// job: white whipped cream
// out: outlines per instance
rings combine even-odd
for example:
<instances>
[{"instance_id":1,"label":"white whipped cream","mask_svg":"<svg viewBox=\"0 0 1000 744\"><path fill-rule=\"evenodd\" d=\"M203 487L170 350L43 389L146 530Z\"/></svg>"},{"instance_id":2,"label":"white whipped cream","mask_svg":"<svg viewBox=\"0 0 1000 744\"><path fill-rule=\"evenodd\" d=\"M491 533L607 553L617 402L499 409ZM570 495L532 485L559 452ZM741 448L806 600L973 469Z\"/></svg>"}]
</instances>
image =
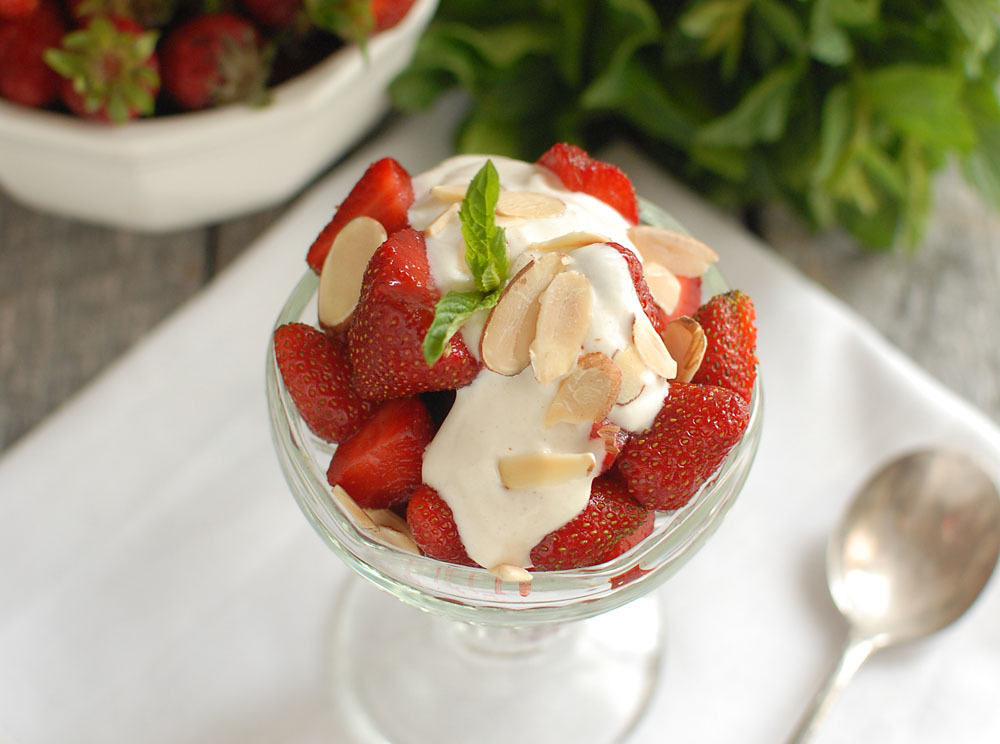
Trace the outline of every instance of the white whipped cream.
<instances>
[{"instance_id":1,"label":"white whipped cream","mask_svg":"<svg viewBox=\"0 0 1000 744\"><path fill-rule=\"evenodd\" d=\"M507 489L500 480L497 464L501 456L530 452L593 453L599 465L604 456L603 442L590 437L591 425L560 423L546 428L543 419L560 381L538 384L530 366L517 376L502 376L484 368L470 386L458 389L453 409L424 453L423 481L437 490L453 511L460 536L471 559L490 569L502 564L530 567L530 551L544 536L568 522L585 508L597 467L590 475L539 489ZM560 215L523 221L496 219L505 228L512 275L532 257L527 246L573 232L593 232L635 251L626 233L630 225L614 208L585 193L568 191L549 170L529 163L493 156L502 190L538 192L558 197L567 207ZM571 250L566 268L584 274L591 284L593 311L582 353L602 352L610 356L630 344L633 319L643 312L623 257L601 242ZM449 205L429 192L434 185L468 184L487 158L470 155L451 158L413 179L415 201L409 212L410 224L419 230L428 228ZM425 238L432 275L442 294L450 290L464 291L474 288L465 258L459 218L452 217L437 234ZM615 405L608 418L623 428L634 432L649 427L668 393L668 383L646 369L643 392L626 406ZM462 335L471 352L478 354L479 336L488 313L483 311L463 326Z\"/></svg>"}]
</instances>

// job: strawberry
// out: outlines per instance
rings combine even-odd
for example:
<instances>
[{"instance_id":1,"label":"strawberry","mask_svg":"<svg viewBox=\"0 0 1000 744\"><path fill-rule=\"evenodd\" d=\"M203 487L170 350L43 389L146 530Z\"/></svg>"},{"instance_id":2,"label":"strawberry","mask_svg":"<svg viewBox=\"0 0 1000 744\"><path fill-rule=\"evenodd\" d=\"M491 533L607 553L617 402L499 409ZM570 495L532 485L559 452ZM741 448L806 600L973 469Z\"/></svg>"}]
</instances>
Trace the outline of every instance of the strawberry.
<instances>
[{"instance_id":1,"label":"strawberry","mask_svg":"<svg viewBox=\"0 0 1000 744\"><path fill-rule=\"evenodd\" d=\"M362 508L387 508L405 500L420 483L424 449L433 437L433 426L426 408L417 396L386 401L364 422L354 434L340 443L334 453L327 472L327 479L331 486L341 485Z\"/></svg>"},{"instance_id":2,"label":"strawberry","mask_svg":"<svg viewBox=\"0 0 1000 744\"><path fill-rule=\"evenodd\" d=\"M590 438L603 440L605 451L605 455L600 464L598 471L598 475L609 470L628 441L629 433L609 420L605 419L600 422L592 424Z\"/></svg>"},{"instance_id":3,"label":"strawberry","mask_svg":"<svg viewBox=\"0 0 1000 744\"><path fill-rule=\"evenodd\" d=\"M544 537L529 553L535 570L565 570L600 563L622 538L635 532L647 518L647 509L635 502L628 494L623 484L613 477L603 475L593 479L590 499L584 510L566 524Z\"/></svg>"},{"instance_id":4,"label":"strawberry","mask_svg":"<svg viewBox=\"0 0 1000 744\"><path fill-rule=\"evenodd\" d=\"M91 19L84 28L73 31L63 37L61 48L46 50L45 61L64 78L61 93L64 102L75 114L95 120L118 123L152 113L160 83L158 58L155 49L158 32L145 30L133 20L116 16L98 16Z\"/></svg>"},{"instance_id":5,"label":"strawberry","mask_svg":"<svg viewBox=\"0 0 1000 744\"><path fill-rule=\"evenodd\" d=\"M683 316L693 316L695 312L701 304L701 277L686 277L677 275L676 277L680 284L681 289L677 305L666 317L667 321Z\"/></svg>"},{"instance_id":6,"label":"strawberry","mask_svg":"<svg viewBox=\"0 0 1000 744\"><path fill-rule=\"evenodd\" d=\"M306 0L305 4L311 20L318 27L334 33L343 38L363 44L370 35L395 26L404 17L415 0Z\"/></svg>"},{"instance_id":7,"label":"strawberry","mask_svg":"<svg viewBox=\"0 0 1000 744\"><path fill-rule=\"evenodd\" d=\"M165 38L161 48L163 88L184 110L195 110L240 101L262 104L267 79L270 72L271 55L253 24L243 17L230 13L216 13L197 16L171 31Z\"/></svg>"},{"instance_id":8,"label":"strawberry","mask_svg":"<svg viewBox=\"0 0 1000 744\"><path fill-rule=\"evenodd\" d=\"M34 12L23 18L0 21L0 97L24 105L36 107L46 106L58 100L61 80L58 74L47 65L44 59L45 50L59 45L66 29L58 8L52 0L43 0Z\"/></svg>"},{"instance_id":9,"label":"strawberry","mask_svg":"<svg viewBox=\"0 0 1000 744\"><path fill-rule=\"evenodd\" d=\"M362 400L354 391L350 384L351 371L345 342L327 335L304 323L292 323L280 326L274 333L275 356L284 383L306 425L319 437L330 442L342 441L354 433L376 408L375 404Z\"/></svg>"},{"instance_id":10,"label":"strawberry","mask_svg":"<svg viewBox=\"0 0 1000 744\"><path fill-rule=\"evenodd\" d=\"M668 321L668 315L655 300L644 278L642 264L636 253L617 243L609 242L608 244L617 251L627 262L630 276L643 309L656 331L660 333L664 330Z\"/></svg>"},{"instance_id":11,"label":"strawberry","mask_svg":"<svg viewBox=\"0 0 1000 744\"><path fill-rule=\"evenodd\" d=\"M359 216L368 216L380 222L389 234L408 226L408 210L414 199L410 175L395 159L387 157L373 163L366 171L337 210L330 222L325 226L308 250L306 262L318 275L321 271L324 261L336 236L347 222Z\"/></svg>"},{"instance_id":12,"label":"strawberry","mask_svg":"<svg viewBox=\"0 0 1000 744\"><path fill-rule=\"evenodd\" d=\"M458 334L452 337L441 358L429 368L423 354L423 339L434 317L435 305L440 296L431 279L423 234L411 228L406 228L390 235L371 258L363 278L359 300L347 335L355 389L365 399L380 400L429 391L454 389L470 383L479 370L479 365Z\"/></svg>"},{"instance_id":13,"label":"strawberry","mask_svg":"<svg viewBox=\"0 0 1000 744\"><path fill-rule=\"evenodd\" d=\"M471 566L476 565L469 557L459 535L452 511L436 490L422 483L411 495L406 511L406 519L413 538L425 555L442 561Z\"/></svg>"},{"instance_id":14,"label":"strawberry","mask_svg":"<svg viewBox=\"0 0 1000 744\"><path fill-rule=\"evenodd\" d=\"M403 19L415 0L371 0L371 8L374 21L374 29L376 33L390 28L396 25Z\"/></svg>"},{"instance_id":15,"label":"strawberry","mask_svg":"<svg viewBox=\"0 0 1000 744\"><path fill-rule=\"evenodd\" d=\"M719 466L731 449L740 439L749 422L749 405L739 394L719 387L672 382L667 399L649 429L633 436L616 461L615 469L623 479L631 496L650 509L671 510L684 506Z\"/></svg>"},{"instance_id":16,"label":"strawberry","mask_svg":"<svg viewBox=\"0 0 1000 744\"><path fill-rule=\"evenodd\" d=\"M35 13L39 5L39 0L0 0L0 19L15 19L27 17Z\"/></svg>"},{"instance_id":17,"label":"strawberry","mask_svg":"<svg viewBox=\"0 0 1000 744\"><path fill-rule=\"evenodd\" d=\"M638 222L638 206L634 190L628 177L616 166L592 158L580 147L564 143L557 143L544 153L537 162L555 173L567 189L585 192L603 201L616 209L628 220L634 224Z\"/></svg>"},{"instance_id":18,"label":"strawberry","mask_svg":"<svg viewBox=\"0 0 1000 744\"><path fill-rule=\"evenodd\" d=\"M96 16L111 15L132 19L145 29L163 28L171 21L177 10L179 0L68 0L67 5L73 17L84 22Z\"/></svg>"},{"instance_id":19,"label":"strawberry","mask_svg":"<svg viewBox=\"0 0 1000 744\"><path fill-rule=\"evenodd\" d=\"M303 6L303 0L242 0L241 4L249 16L262 25L274 28L282 28L292 24Z\"/></svg>"},{"instance_id":20,"label":"strawberry","mask_svg":"<svg viewBox=\"0 0 1000 744\"><path fill-rule=\"evenodd\" d=\"M756 376L756 337L755 310L750 297L737 289L714 297L696 311L694 318L701 324L706 336L707 346L701 365L691 381L702 384L720 386L736 392L749 402Z\"/></svg>"},{"instance_id":21,"label":"strawberry","mask_svg":"<svg viewBox=\"0 0 1000 744\"><path fill-rule=\"evenodd\" d=\"M602 558L599 563L607 562L623 554L637 545L652 533L655 526L655 511L648 511L645 519L633 532L622 537Z\"/></svg>"}]
</instances>

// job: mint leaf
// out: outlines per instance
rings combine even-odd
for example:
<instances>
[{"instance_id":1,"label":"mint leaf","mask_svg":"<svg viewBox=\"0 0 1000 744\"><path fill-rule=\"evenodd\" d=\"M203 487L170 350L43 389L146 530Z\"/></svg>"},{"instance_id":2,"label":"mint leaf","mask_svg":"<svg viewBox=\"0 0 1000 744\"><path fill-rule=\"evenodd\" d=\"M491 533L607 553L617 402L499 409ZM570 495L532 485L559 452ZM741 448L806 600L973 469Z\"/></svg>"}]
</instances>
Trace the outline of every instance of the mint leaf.
<instances>
[{"instance_id":1,"label":"mint leaf","mask_svg":"<svg viewBox=\"0 0 1000 744\"><path fill-rule=\"evenodd\" d=\"M488 309L495 305L499 295L499 291L484 294L478 291L464 292L450 291L437 302L435 309L435 316L425 336L423 344L423 354L428 366L432 366L442 355L449 340L474 313L482 309Z\"/></svg>"},{"instance_id":2,"label":"mint leaf","mask_svg":"<svg viewBox=\"0 0 1000 744\"><path fill-rule=\"evenodd\" d=\"M482 292L490 292L501 286L506 277L508 266L505 235L503 229L495 225L495 210L499 195L499 176L491 160L487 161L471 181L460 208L459 215L462 226L461 230L466 244L465 258L473 276L477 288Z\"/></svg>"}]
</instances>

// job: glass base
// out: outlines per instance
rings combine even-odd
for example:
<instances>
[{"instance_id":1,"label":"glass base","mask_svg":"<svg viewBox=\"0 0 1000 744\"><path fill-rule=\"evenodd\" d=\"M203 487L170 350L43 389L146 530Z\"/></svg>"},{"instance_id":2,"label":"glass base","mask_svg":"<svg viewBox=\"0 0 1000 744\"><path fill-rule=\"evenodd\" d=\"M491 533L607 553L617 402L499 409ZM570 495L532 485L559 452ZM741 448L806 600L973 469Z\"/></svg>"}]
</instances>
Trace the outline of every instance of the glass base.
<instances>
[{"instance_id":1,"label":"glass base","mask_svg":"<svg viewBox=\"0 0 1000 744\"><path fill-rule=\"evenodd\" d=\"M342 722L358 744L446 744L475 741L479 744L523 742L611 744L625 738L646 709L658 675L663 647L662 610L655 593L593 618L569 623L513 628L476 626L420 611L356 578L348 582L334 620L332 644L335 698Z\"/></svg>"}]
</instances>

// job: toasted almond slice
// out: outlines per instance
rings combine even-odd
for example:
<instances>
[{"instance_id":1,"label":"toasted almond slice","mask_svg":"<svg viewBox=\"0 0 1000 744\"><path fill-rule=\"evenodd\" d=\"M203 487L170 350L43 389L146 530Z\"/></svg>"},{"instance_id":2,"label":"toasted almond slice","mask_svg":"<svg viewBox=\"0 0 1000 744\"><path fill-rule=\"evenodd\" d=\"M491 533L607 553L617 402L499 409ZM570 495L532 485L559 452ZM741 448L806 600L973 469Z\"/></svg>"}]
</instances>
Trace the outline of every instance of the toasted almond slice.
<instances>
[{"instance_id":1,"label":"toasted almond slice","mask_svg":"<svg viewBox=\"0 0 1000 744\"><path fill-rule=\"evenodd\" d=\"M590 473L596 465L596 459L591 452L577 453L564 453L534 452L499 457L498 468L502 484L509 489L525 489L542 488L560 484L573 479L583 477Z\"/></svg>"},{"instance_id":2,"label":"toasted almond slice","mask_svg":"<svg viewBox=\"0 0 1000 744\"><path fill-rule=\"evenodd\" d=\"M548 251L559 250L568 252L584 246L596 243L607 243L609 238L600 234L584 231L573 231L548 240L528 244L527 250L542 251Z\"/></svg>"},{"instance_id":3,"label":"toasted almond slice","mask_svg":"<svg viewBox=\"0 0 1000 744\"><path fill-rule=\"evenodd\" d=\"M613 359L621 374L621 382L616 404L625 405L636 399L646 387L642 377L645 366L634 345L630 345L615 352Z\"/></svg>"},{"instance_id":4,"label":"toasted almond slice","mask_svg":"<svg viewBox=\"0 0 1000 744\"><path fill-rule=\"evenodd\" d=\"M621 372L609 356L600 352L593 352L580 357L574 370L562 380L554 398L546 412L545 425L550 426L560 422L576 423L599 422L608 414L617 399L621 381Z\"/></svg>"},{"instance_id":5,"label":"toasted almond slice","mask_svg":"<svg viewBox=\"0 0 1000 744\"><path fill-rule=\"evenodd\" d=\"M318 318L321 325L330 328L337 327L349 318L359 299L363 275L372 256L379 246L386 240L387 234L381 223L371 217L359 216L348 222L336 236L324 261L318 284Z\"/></svg>"},{"instance_id":6,"label":"toasted almond slice","mask_svg":"<svg viewBox=\"0 0 1000 744\"><path fill-rule=\"evenodd\" d=\"M659 263L678 276L694 277L701 276L709 266L718 260L718 254L707 245L686 234L660 227L645 225L629 227L628 234L644 261Z\"/></svg>"},{"instance_id":7,"label":"toasted almond slice","mask_svg":"<svg viewBox=\"0 0 1000 744\"><path fill-rule=\"evenodd\" d=\"M332 487L332 494L335 500L344 510L360 529L371 531L377 529L378 526L369 514L356 503L343 487L337 485Z\"/></svg>"},{"instance_id":8,"label":"toasted almond slice","mask_svg":"<svg viewBox=\"0 0 1000 744\"><path fill-rule=\"evenodd\" d=\"M539 308L534 339L529 348L530 362L537 380L544 384L565 375L573 368L590 325L593 299L590 283L582 273L567 270L557 274L539 298Z\"/></svg>"},{"instance_id":9,"label":"toasted almond slice","mask_svg":"<svg viewBox=\"0 0 1000 744\"><path fill-rule=\"evenodd\" d=\"M663 310L669 314L675 309L680 298L681 286L676 276L662 265L651 261L644 263L643 274L654 300Z\"/></svg>"},{"instance_id":10,"label":"toasted almond slice","mask_svg":"<svg viewBox=\"0 0 1000 744\"><path fill-rule=\"evenodd\" d=\"M663 330L662 339L669 353L677 362L677 368L676 380L683 382L689 382L698 370L707 348L707 341L705 333L698 321L685 315L671 321Z\"/></svg>"},{"instance_id":11,"label":"toasted almond slice","mask_svg":"<svg viewBox=\"0 0 1000 744\"><path fill-rule=\"evenodd\" d=\"M554 196L537 192L525 191L502 191L499 195L496 207L497 215L533 219L550 217L560 215L565 211L566 205L562 200Z\"/></svg>"},{"instance_id":12,"label":"toasted almond slice","mask_svg":"<svg viewBox=\"0 0 1000 744\"><path fill-rule=\"evenodd\" d=\"M389 528L405 534L409 534L409 528L405 520L395 512L390 509L384 509L369 508L363 509L376 526Z\"/></svg>"},{"instance_id":13,"label":"toasted almond slice","mask_svg":"<svg viewBox=\"0 0 1000 744\"><path fill-rule=\"evenodd\" d=\"M445 228L458 214L461 206L457 203L451 203L448 207L441 212L425 229L425 234L431 238L441 233Z\"/></svg>"},{"instance_id":14,"label":"toasted almond slice","mask_svg":"<svg viewBox=\"0 0 1000 744\"><path fill-rule=\"evenodd\" d=\"M388 527L382 526L377 526L374 531L374 537L379 540L394 547L419 555L421 551L410 535Z\"/></svg>"},{"instance_id":15,"label":"toasted almond slice","mask_svg":"<svg viewBox=\"0 0 1000 744\"><path fill-rule=\"evenodd\" d=\"M498 215L495 219L496 226L503 228L510 228L517 227L526 223L528 220L522 217L513 217Z\"/></svg>"},{"instance_id":16,"label":"toasted almond slice","mask_svg":"<svg viewBox=\"0 0 1000 744\"><path fill-rule=\"evenodd\" d=\"M441 201L458 203L464 199L468 188L468 184L450 183L452 184L442 184L434 186L430 189L430 193L436 198Z\"/></svg>"},{"instance_id":17,"label":"toasted almond slice","mask_svg":"<svg viewBox=\"0 0 1000 744\"><path fill-rule=\"evenodd\" d=\"M622 428L617 425L609 422L599 427L596 432L603 442L607 453L617 456L621 451L617 437Z\"/></svg>"},{"instance_id":18,"label":"toasted almond slice","mask_svg":"<svg viewBox=\"0 0 1000 744\"><path fill-rule=\"evenodd\" d=\"M488 570L492 575L504 582L520 583L531 582L532 578L531 573L522 567L511 564L500 564Z\"/></svg>"},{"instance_id":19,"label":"toasted almond slice","mask_svg":"<svg viewBox=\"0 0 1000 744\"><path fill-rule=\"evenodd\" d=\"M510 376L519 374L530 362L529 348L534 338L540 307L539 297L544 292L558 272L563 269L564 254L550 253L531 261L520 270L503 290L498 301L489 314L480 337L480 357L486 367L496 373Z\"/></svg>"},{"instance_id":20,"label":"toasted almond slice","mask_svg":"<svg viewBox=\"0 0 1000 744\"><path fill-rule=\"evenodd\" d=\"M643 362L658 375L666 379L672 379L676 376L677 364L668 351L660 337L645 314L641 313L634 318L632 336L633 344Z\"/></svg>"}]
</instances>

